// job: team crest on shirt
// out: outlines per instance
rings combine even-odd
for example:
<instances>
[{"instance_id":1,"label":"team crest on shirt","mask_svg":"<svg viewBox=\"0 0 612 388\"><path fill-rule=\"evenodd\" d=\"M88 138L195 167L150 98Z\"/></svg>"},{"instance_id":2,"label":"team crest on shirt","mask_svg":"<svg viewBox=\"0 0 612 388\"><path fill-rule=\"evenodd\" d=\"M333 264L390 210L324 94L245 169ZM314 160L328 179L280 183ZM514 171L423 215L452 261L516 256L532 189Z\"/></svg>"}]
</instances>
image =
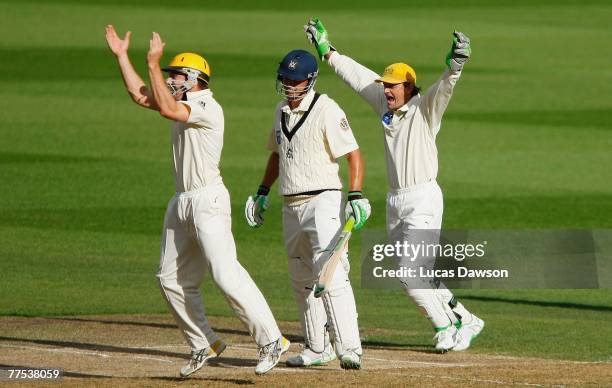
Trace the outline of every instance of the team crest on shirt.
<instances>
[{"instance_id":1,"label":"team crest on shirt","mask_svg":"<svg viewBox=\"0 0 612 388\"><path fill-rule=\"evenodd\" d=\"M203 101L198 101L198 103L202 108L203 110L205 107L206 103Z\"/></svg>"},{"instance_id":2,"label":"team crest on shirt","mask_svg":"<svg viewBox=\"0 0 612 388\"><path fill-rule=\"evenodd\" d=\"M342 118L340 121L340 127L344 130L348 130L349 128L349 124L346 118Z\"/></svg>"}]
</instances>

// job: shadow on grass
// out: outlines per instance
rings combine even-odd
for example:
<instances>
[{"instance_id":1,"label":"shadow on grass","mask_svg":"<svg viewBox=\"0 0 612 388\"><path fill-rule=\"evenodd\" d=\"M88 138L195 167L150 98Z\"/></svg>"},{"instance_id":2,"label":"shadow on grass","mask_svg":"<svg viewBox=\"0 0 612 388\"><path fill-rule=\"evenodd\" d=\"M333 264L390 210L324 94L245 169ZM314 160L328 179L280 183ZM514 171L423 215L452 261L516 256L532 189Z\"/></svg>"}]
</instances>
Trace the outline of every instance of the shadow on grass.
<instances>
[{"instance_id":1,"label":"shadow on grass","mask_svg":"<svg viewBox=\"0 0 612 388\"><path fill-rule=\"evenodd\" d=\"M188 355L181 353L171 352L153 349L132 348L126 347L120 347L111 345L97 344L68 341L41 339L34 339L0 336L0 341L11 341L50 346L65 347L102 352L121 353L140 354L156 356L160 356L187 359Z\"/></svg>"},{"instance_id":2,"label":"shadow on grass","mask_svg":"<svg viewBox=\"0 0 612 388\"><path fill-rule=\"evenodd\" d=\"M417 352L428 353L437 353L433 347L421 344L407 343L403 343L388 341L366 340L362 342L362 347L369 349L383 349L387 351L404 351L408 350Z\"/></svg>"},{"instance_id":3,"label":"shadow on grass","mask_svg":"<svg viewBox=\"0 0 612 388\"><path fill-rule=\"evenodd\" d=\"M177 324L160 323L150 322L128 321L115 320L97 319L92 319L73 317L48 317L45 319L60 320L82 322L122 325L158 328L178 329ZM213 327L213 330L218 333L250 336L249 332L245 330L223 328L217 327ZM299 342L304 340L302 336L288 334L284 334L285 337L291 341Z\"/></svg>"},{"instance_id":4,"label":"shadow on grass","mask_svg":"<svg viewBox=\"0 0 612 388\"><path fill-rule=\"evenodd\" d=\"M594 311L601 311L608 312L612 311L612 306L591 305L566 302L542 301L534 301L499 297L477 296L462 296L461 299L489 302L505 303L546 307L566 308L570 309Z\"/></svg>"},{"instance_id":5,"label":"shadow on grass","mask_svg":"<svg viewBox=\"0 0 612 388\"><path fill-rule=\"evenodd\" d=\"M187 354L152 349L134 348L100 344L85 343L70 341L51 340L45 339L34 339L0 336L0 341L22 342L23 343L52 346L64 348L66 347L71 348L101 352L137 354L168 357L185 359L189 358ZM247 359L221 356L208 360L207 363L210 367L225 368L248 367L256 368L257 362L257 350L252 348L252 358ZM89 377L93 378L97 377L101 378L113 376L91 375L86 375L80 376L79 372L68 372L63 375L71 377Z\"/></svg>"},{"instance_id":6,"label":"shadow on grass","mask_svg":"<svg viewBox=\"0 0 612 388\"><path fill-rule=\"evenodd\" d=\"M91 319L75 317L49 317L46 319L93 323L97 323L117 325L137 326L168 329L179 329L175 324L150 322L128 321L100 319ZM398 351L409 350L426 353L437 353L432 347L421 344L406 343L387 341L370 341L366 340L361 342L364 348L383 348L390 351ZM213 330L218 333L239 335L246 336L250 336L249 332L245 330L223 328L213 327ZM292 342L301 343L305 340L301 335L296 335L285 333L283 335ZM219 362L223 363L228 361L230 358L220 357ZM211 365L218 363L217 361L211 361Z\"/></svg>"}]
</instances>

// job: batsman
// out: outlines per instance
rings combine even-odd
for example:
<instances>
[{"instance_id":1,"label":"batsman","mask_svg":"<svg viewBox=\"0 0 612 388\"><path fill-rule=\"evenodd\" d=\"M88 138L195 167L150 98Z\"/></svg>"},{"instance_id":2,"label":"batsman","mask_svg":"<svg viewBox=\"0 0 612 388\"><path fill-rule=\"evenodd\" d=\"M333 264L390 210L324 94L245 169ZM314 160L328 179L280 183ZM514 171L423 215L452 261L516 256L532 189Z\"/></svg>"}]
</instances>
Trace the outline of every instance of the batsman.
<instances>
[{"instance_id":1,"label":"batsman","mask_svg":"<svg viewBox=\"0 0 612 388\"><path fill-rule=\"evenodd\" d=\"M356 231L362 228L370 214L370 205L361 192L364 168L359 148L343 110L327 95L315 92L314 87L318 74L317 59L305 50L293 50L286 55L279 64L277 72L277 90L283 99L275 108L274 119L267 146L270 153L264 177L256 195L248 198L245 210L247 221L251 227L260 227L264 221L263 214L268 206L268 194L274 182L279 178L279 191L283 199L283 228L290 277L299 312L305 343L302 353L287 360L287 366L300 367L325 364L338 357L343 369L360 369L362 350L359 335L355 301L348 275L349 271L348 255L342 256L342 265L336 266L329 289L321 298L314 298L314 287L321 269L324 253L330 249L334 239L340 232L345 218L354 217ZM350 179L349 183L348 202L343 210L342 188L338 160L344 156L348 162ZM328 328L334 341L335 353L329 339Z\"/></svg>"},{"instance_id":2,"label":"batsman","mask_svg":"<svg viewBox=\"0 0 612 388\"><path fill-rule=\"evenodd\" d=\"M461 32L454 32L452 47L446 58L446 68L440 78L425 93L421 94L415 70L406 63L394 63L386 67L381 76L347 56L340 54L330 43L327 31L320 20L312 18L304 28L308 39L314 44L321 59L326 60L340 78L359 94L374 110L382 124L385 142L385 152L389 189L387 196L387 234L390 242L405 241L418 241L425 231L431 231L437 243L442 222L443 205L442 192L436 181L438 166L436 138L441 126L442 118L451 98L454 88L471 53L470 39ZM468 348L472 340L483 330L484 322L466 309L441 282L434 278L415 287L414 283L403 281L404 287L409 296L430 320L436 332L434 339L436 349L443 352L450 350L460 351ZM405 257L397 257L399 266L412 266Z\"/></svg>"}]
</instances>

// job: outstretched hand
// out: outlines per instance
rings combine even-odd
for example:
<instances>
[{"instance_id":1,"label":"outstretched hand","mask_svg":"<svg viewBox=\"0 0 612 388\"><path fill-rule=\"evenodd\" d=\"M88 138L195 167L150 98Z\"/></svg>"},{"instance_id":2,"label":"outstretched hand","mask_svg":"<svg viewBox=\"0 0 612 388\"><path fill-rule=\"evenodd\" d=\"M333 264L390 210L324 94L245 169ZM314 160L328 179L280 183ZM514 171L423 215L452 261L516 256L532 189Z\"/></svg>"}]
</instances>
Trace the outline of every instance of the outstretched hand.
<instances>
[{"instance_id":1,"label":"outstretched hand","mask_svg":"<svg viewBox=\"0 0 612 388\"><path fill-rule=\"evenodd\" d=\"M127 53L130 41L131 32L127 31L123 39L119 38L117 34L113 25L107 25L106 30L106 40L109 47L113 54L119 57L123 55L127 55Z\"/></svg>"},{"instance_id":2,"label":"outstretched hand","mask_svg":"<svg viewBox=\"0 0 612 388\"><path fill-rule=\"evenodd\" d=\"M318 18L311 18L306 26L304 24L304 29L307 38L316 48L321 60L328 58L332 51L335 51L335 49L331 44L329 40L328 33L326 29L322 23Z\"/></svg>"},{"instance_id":3,"label":"outstretched hand","mask_svg":"<svg viewBox=\"0 0 612 388\"><path fill-rule=\"evenodd\" d=\"M470 39L464 34L462 32L454 31L453 34L453 42L450 50L446 58L446 63L449 68L454 71L461 71L463 67L470 57L471 55L471 46Z\"/></svg>"},{"instance_id":4,"label":"outstretched hand","mask_svg":"<svg viewBox=\"0 0 612 388\"><path fill-rule=\"evenodd\" d=\"M163 50L165 45L160 36L157 32L153 32L152 37L150 41L150 47L147 55L147 59L149 63L159 63L160 60L163 54Z\"/></svg>"}]
</instances>

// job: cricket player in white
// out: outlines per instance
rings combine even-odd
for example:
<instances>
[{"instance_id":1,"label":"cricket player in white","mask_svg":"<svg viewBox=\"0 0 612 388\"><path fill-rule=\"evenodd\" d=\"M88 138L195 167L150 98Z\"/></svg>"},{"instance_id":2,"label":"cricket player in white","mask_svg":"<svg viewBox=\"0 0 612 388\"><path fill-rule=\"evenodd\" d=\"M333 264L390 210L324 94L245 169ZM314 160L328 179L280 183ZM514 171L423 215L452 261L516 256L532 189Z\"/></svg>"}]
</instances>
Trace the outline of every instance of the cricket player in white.
<instances>
[{"instance_id":1,"label":"cricket player in white","mask_svg":"<svg viewBox=\"0 0 612 388\"><path fill-rule=\"evenodd\" d=\"M387 232L390 241L414 241L423 235L422 230L434 230L434 244L438 242L442 221L443 203L441 190L436 181L438 169L437 150L435 140L440 128L443 114L449 102L455 85L461 74L463 66L471 54L470 41L464 34L455 31L453 44L446 60L447 68L437 82L422 95L416 84L416 72L406 63L396 63L386 67L382 77L348 57L337 52L328 39L327 31L319 20L311 19L305 29L307 37L316 47L321 59L326 59L330 65L343 80L370 104L382 122L385 141L385 153L390 190L387 196ZM407 282L403 282L406 292L430 319L436 332L434 339L438 351L465 350L484 327L484 322L466 309L443 284L435 280L416 288ZM411 266L405 258L397 258L400 266Z\"/></svg>"},{"instance_id":2,"label":"cricket player in white","mask_svg":"<svg viewBox=\"0 0 612 388\"><path fill-rule=\"evenodd\" d=\"M211 72L207 61L197 54L183 53L176 56L164 70L170 74L168 80L164 79L159 63L165 45L157 33L153 33L147 58L151 88L149 89L134 69L127 55L130 31L121 40L111 25L106 28L107 43L117 58L125 86L133 101L142 106L159 112L164 117L173 121L171 133L176 194L169 202L165 217L161 248L161 259L159 271L157 275L162 292L179 327L192 349L191 359L180 371L181 377L187 377L203 367L207 359L217 356L225 349L225 345L214 332L207 321L199 288L207 269L211 272L213 280L225 295L231 307L246 326L260 348L259 359L255 372L262 375L277 364L282 353L289 349L289 342L281 334L267 302L249 275L237 260L236 249L231 229L231 211L229 194L223 183L219 170L219 163L223 144L224 120L222 108L213 97L208 85Z\"/></svg>"},{"instance_id":3,"label":"cricket player in white","mask_svg":"<svg viewBox=\"0 0 612 388\"><path fill-rule=\"evenodd\" d=\"M344 218L355 217L355 230L362 228L370 214L370 204L361 194L364 166L358 146L342 108L326 95L317 93L313 89L318 73L317 59L305 50L294 50L287 54L280 63L277 72L277 90L284 99L277 105L267 147L271 152L264 177L256 196L248 198L245 209L246 218L250 226L259 228L263 223L263 212L268 208L268 194L271 186L279 177L279 191L284 200L283 215L283 228L291 281L299 311L305 346L302 353L287 360L287 365L297 367L326 364L337 356L343 369L360 369L362 350L359 335L355 301L348 275L349 270L348 255L343 256L343 265L338 265L328 292L320 298L315 298L313 290L323 263L318 261L325 250L333 249L329 245L342 227ZM350 178L348 200L343 213L338 158L347 157ZM327 327L334 341L335 353L330 343Z\"/></svg>"}]
</instances>

